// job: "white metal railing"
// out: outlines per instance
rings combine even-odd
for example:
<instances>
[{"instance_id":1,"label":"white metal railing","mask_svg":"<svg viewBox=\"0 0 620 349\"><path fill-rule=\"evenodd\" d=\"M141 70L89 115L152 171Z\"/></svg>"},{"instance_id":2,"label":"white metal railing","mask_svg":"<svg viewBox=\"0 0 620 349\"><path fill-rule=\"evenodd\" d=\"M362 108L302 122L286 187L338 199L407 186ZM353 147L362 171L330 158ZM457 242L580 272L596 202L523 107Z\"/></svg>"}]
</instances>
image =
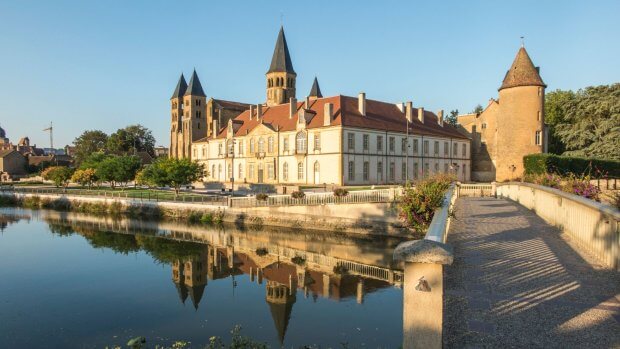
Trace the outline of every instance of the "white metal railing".
<instances>
[{"instance_id":1,"label":"white metal railing","mask_svg":"<svg viewBox=\"0 0 620 349\"><path fill-rule=\"evenodd\" d=\"M269 196L264 200L259 200L254 197L231 198L230 203L231 207L237 207L241 208L248 207L261 207L284 206L307 205L342 204L365 203L392 202L397 200L402 194L402 188L394 188L354 191L350 191L347 195L340 197L335 196L333 192L317 193L305 193L305 197L297 199L289 195L275 195Z\"/></svg>"},{"instance_id":2,"label":"white metal railing","mask_svg":"<svg viewBox=\"0 0 620 349\"><path fill-rule=\"evenodd\" d=\"M508 198L519 203L525 207L532 210L548 223L565 231L584 249L590 252L609 268L620 270L620 211L609 205L602 204L585 198L548 187L527 183L510 182L497 185L497 196Z\"/></svg>"},{"instance_id":3,"label":"white metal railing","mask_svg":"<svg viewBox=\"0 0 620 349\"><path fill-rule=\"evenodd\" d=\"M457 183L457 197L487 197L495 195L495 183L469 183L465 184L461 183Z\"/></svg>"}]
</instances>

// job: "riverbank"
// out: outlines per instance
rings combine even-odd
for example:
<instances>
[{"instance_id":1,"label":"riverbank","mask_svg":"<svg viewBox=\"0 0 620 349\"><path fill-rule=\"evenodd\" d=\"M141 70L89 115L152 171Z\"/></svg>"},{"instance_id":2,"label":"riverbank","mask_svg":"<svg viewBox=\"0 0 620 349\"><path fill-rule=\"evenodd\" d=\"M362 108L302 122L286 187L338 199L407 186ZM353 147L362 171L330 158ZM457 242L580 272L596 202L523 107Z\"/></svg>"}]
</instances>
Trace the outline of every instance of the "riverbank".
<instances>
[{"instance_id":1,"label":"riverbank","mask_svg":"<svg viewBox=\"0 0 620 349\"><path fill-rule=\"evenodd\" d=\"M209 205L198 203L144 201L135 198L90 197L69 195L20 193L2 192L0 196L0 206L15 206L36 209L49 209L105 215L121 215L133 218L151 219L181 220L190 223L202 223L206 224L228 222L240 227L252 227L269 226L326 231L349 234L392 236L404 236L410 233L400 220L395 203L368 203L311 205L297 206L233 208L221 205Z\"/></svg>"}]
</instances>

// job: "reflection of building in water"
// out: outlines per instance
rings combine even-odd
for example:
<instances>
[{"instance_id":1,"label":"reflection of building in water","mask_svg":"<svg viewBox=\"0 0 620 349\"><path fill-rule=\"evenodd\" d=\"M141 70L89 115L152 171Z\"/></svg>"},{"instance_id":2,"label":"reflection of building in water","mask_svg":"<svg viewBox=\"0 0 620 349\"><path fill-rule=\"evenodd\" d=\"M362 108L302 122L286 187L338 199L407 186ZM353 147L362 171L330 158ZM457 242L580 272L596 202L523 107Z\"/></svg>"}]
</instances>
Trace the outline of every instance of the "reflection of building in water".
<instances>
[{"instance_id":1,"label":"reflection of building in water","mask_svg":"<svg viewBox=\"0 0 620 349\"><path fill-rule=\"evenodd\" d=\"M296 292L292 286L292 278L288 286L275 281L268 281L266 285L266 301L270 308L270 310L278 335L281 344L283 343L286 331L290 318L292 310L292 307L296 300Z\"/></svg>"},{"instance_id":2,"label":"reflection of building in water","mask_svg":"<svg viewBox=\"0 0 620 349\"><path fill-rule=\"evenodd\" d=\"M184 304L189 294L189 296L195 309L197 309L203 295L207 282L207 257L208 255L206 246L199 256L192 257L182 260L177 259L172 264L173 281L177 288L181 300Z\"/></svg>"}]
</instances>

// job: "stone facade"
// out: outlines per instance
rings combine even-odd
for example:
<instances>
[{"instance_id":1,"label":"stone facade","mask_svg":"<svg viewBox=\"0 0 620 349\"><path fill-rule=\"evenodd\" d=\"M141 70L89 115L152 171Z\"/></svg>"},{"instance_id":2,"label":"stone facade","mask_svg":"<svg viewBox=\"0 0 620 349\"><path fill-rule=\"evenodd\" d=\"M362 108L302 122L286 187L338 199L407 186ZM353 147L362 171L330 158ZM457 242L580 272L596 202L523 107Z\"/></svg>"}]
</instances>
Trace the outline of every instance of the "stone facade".
<instances>
[{"instance_id":1,"label":"stone facade","mask_svg":"<svg viewBox=\"0 0 620 349\"><path fill-rule=\"evenodd\" d=\"M499 99L491 99L482 113L459 115L458 122L461 130L471 138L472 148L472 181L506 181L521 178L524 172L523 163L523 157L529 154L546 152L546 141L544 125L544 99L546 86L540 77L538 68L534 66L526 50L522 47L519 51L499 90Z\"/></svg>"},{"instance_id":2,"label":"stone facade","mask_svg":"<svg viewBox=\"0 0 620 349\"><path fill-rule=\"evenodd\" d=\"M2 178L18 178L27 174L27 171L26 171L28 163L27 158L19 152L15 150L0 150L0 175L3 175Z\"/></svg>"}]
</instances>

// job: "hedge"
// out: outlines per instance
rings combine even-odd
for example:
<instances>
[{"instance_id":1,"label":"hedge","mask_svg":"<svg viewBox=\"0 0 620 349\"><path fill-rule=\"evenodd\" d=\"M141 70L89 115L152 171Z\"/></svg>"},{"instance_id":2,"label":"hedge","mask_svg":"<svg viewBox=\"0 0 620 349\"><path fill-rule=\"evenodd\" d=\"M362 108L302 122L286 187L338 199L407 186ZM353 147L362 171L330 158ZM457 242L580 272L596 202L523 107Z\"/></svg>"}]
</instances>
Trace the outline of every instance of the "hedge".
<instances>
[{"instance_id":1,"label":"hedge","mask_svg":"<svg viewBox=\"0 0 620 349\"><path fill-rule=\"evenodd\" d=\"M532 154L524 156L524 162L525 174L556 173L562 175L572 174L579 175L589 175L595 178L605 177L616 178L620 178L620 161L611 160L591 159L575 157L562 156L551 154Z\"/></svg>"}]
</instances>

